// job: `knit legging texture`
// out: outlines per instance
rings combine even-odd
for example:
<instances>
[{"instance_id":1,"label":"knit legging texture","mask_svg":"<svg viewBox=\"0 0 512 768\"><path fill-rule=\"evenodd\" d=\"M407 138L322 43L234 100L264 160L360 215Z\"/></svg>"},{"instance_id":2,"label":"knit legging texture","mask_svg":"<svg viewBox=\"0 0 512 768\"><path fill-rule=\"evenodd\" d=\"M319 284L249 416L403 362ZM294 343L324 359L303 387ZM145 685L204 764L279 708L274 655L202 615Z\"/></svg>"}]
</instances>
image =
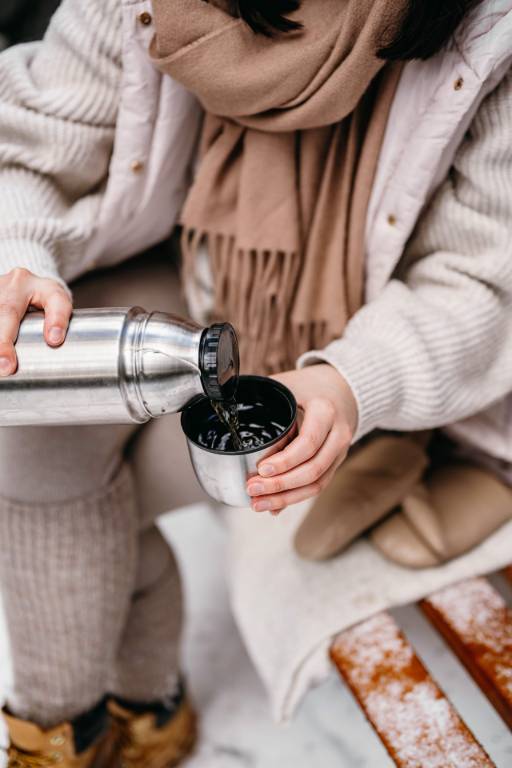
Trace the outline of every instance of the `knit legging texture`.
<instances>
[{"instance_id":1,"label":"knit legging texture","mask_svg":"<svg viewBox=\"0 0 512 768\"><path fill-rule=\"evenodd\" d=\"M27 506L6 500L0 500L0 570L9 637L13 657L15 688L9 698L8 704L18 716L49 726L77 715L96 704L103 694L106 679L114 662L119 639L128 615L131 594L134 588L137 551L137 519L130 473L124 468L110 486L90 496L65 503Z\"/></svg>"},{"instance_id":2,"label":"knit legging texture","mask_svg":"<svg viewBox=\"0 0 512 768\"><path fill-rule=\"evenodd\" d=\"M8 707L18 716L48 727L73 718L94 706L110 689L126 698L152 701L173 692L177 677L177 650L181 621L179 580L173 557L156 527L141 533L130 470L124 465L114 481L107 487L90 496L58 504L28 505L0 498L0 576L13 663L14 686L8 697Z\"/></svg>"},{"instance_id":3,"label":"knit legging texture","mask_svg":"<svg viewBox=\"0 0 512 768\"><path fill-rule=\"evenodd\" d=\"M135 587L111 676L109 691L123 699L138 702L151 702L165 699L174 692L179 682L180 648L181 630L183 619L181 583L174 554L158 529L153 526L139 535L139 562Z\"/></svg>"}]
</instances>

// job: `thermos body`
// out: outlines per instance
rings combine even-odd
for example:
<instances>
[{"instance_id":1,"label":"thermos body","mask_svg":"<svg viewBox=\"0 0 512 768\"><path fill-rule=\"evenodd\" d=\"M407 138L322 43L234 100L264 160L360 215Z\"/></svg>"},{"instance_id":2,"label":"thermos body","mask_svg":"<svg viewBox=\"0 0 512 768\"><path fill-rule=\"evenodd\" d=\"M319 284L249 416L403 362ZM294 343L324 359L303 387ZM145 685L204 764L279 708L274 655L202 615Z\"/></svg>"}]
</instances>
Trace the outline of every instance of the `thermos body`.
<instances>
[{"instance_id":1,"label":"thermos body","mask_svg":"<svg viewBox=\"0 0 512 768\"><path fill-rule=\"evenodd\" d=\"M12 376L0 380L0 426L123 423L143 423L152 418L179 411L192 399L205 391L201 367L201 352L208 329L164 313L150 313L137 307L85 310L74 311L65 343L60 348L50 348L43 340L43 313L29 313L22 323L16 345L18 371Z\"/></svg>"}]
</instances>

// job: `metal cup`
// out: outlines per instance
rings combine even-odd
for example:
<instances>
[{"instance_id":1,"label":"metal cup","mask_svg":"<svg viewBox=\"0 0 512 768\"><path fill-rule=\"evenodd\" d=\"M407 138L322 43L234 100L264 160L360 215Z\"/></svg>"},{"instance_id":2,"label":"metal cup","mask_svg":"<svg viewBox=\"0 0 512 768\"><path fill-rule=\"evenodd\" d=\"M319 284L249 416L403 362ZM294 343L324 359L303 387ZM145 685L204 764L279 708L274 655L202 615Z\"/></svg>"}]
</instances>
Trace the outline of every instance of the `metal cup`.
<instances>
[{"instance_id":1,"label":"metal cup","mask_svg":"<svg viewBox=\"0 0 512 768\"><path fill-rule=\"evenodd\" d=\"M247 480L257 474L257 466L264 459L282 450L297 434L297 404L293 395L286 387L273 379L256 376L240 376L236 399L241 403L251 403L260 402L267 406L272 420L282 425L285 429L278 437L261 447L237 451L223 451L206 448L197 442L198 426L206 426L208 420L217 418L207 397L196 398L182 413L181 424L187 439L191 460L199 482L207 494L218 501L227 505L238 507L250 505L250 499L246 489Z\"/></svg>"}]
</instances>

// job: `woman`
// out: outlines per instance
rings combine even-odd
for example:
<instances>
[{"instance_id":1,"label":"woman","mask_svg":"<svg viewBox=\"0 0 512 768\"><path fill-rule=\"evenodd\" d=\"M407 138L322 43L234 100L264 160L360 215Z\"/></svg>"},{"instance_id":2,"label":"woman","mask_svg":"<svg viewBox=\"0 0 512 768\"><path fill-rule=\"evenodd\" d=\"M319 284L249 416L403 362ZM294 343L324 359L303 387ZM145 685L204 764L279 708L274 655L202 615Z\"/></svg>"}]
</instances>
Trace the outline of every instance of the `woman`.
<instances>
[{"instance_id":1,"label":"woman","mask_svg":"<svg viewBox=\"0 0 512 768\"><path fill-rule=\"evenodd\" d=\"M500 0L451 4L421 0L320 0L226 3L177 0L64 0L42 44L6 51L0 60L0 159L0 372L6 377L16 370L14 339L28 306L45 309L45 341L53 346L63 343L72 304L66 285L99 266L112 268L73 284L74 305L139 304L181 312L173 263L161 249L120 268L119 263L169 236L180 210L185 286L193 316L220 314L241 329L246 369L278 371L305 410L299 437L249 484L254 509L276 511L318 493L330 481L352 443L376 428L410 431L455 424L450 433L504 461L512 461L509 422L493 423L493 414L506 412L512 377L511 147L510 142L512 1ZM7 703L13 765L91 766L102 759L155 768L176 764L194 743L194 719L179 679L180 591L175 563L153 520L180 500L186 469L180 465L170 420L136 431L124 428L34 429L2 430L0 445L0 574L13 654L14 684ZM193 92L207 111L197 176L191 187L190 176L201 112Z\"/></svg>"}]
</instances>

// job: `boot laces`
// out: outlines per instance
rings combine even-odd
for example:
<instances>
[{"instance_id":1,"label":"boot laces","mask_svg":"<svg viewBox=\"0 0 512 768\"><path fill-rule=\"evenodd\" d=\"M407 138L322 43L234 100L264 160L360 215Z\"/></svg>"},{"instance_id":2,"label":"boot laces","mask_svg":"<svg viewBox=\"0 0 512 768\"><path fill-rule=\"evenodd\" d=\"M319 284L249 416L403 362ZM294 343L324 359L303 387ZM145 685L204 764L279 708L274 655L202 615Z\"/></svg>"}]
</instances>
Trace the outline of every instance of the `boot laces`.
<instances>
[{"instance_id":1,"label":"boot laces","mask_svg":"<svg viewBox=\"0 0 512 768\"><path fill-rule=\"evenodd\" d=\"M10 746L8 755L9 757L8 768L52 768L57 764L55 759L50 756L31 754L20 751L14 747Z\"/></svg>"}]
</instances>

